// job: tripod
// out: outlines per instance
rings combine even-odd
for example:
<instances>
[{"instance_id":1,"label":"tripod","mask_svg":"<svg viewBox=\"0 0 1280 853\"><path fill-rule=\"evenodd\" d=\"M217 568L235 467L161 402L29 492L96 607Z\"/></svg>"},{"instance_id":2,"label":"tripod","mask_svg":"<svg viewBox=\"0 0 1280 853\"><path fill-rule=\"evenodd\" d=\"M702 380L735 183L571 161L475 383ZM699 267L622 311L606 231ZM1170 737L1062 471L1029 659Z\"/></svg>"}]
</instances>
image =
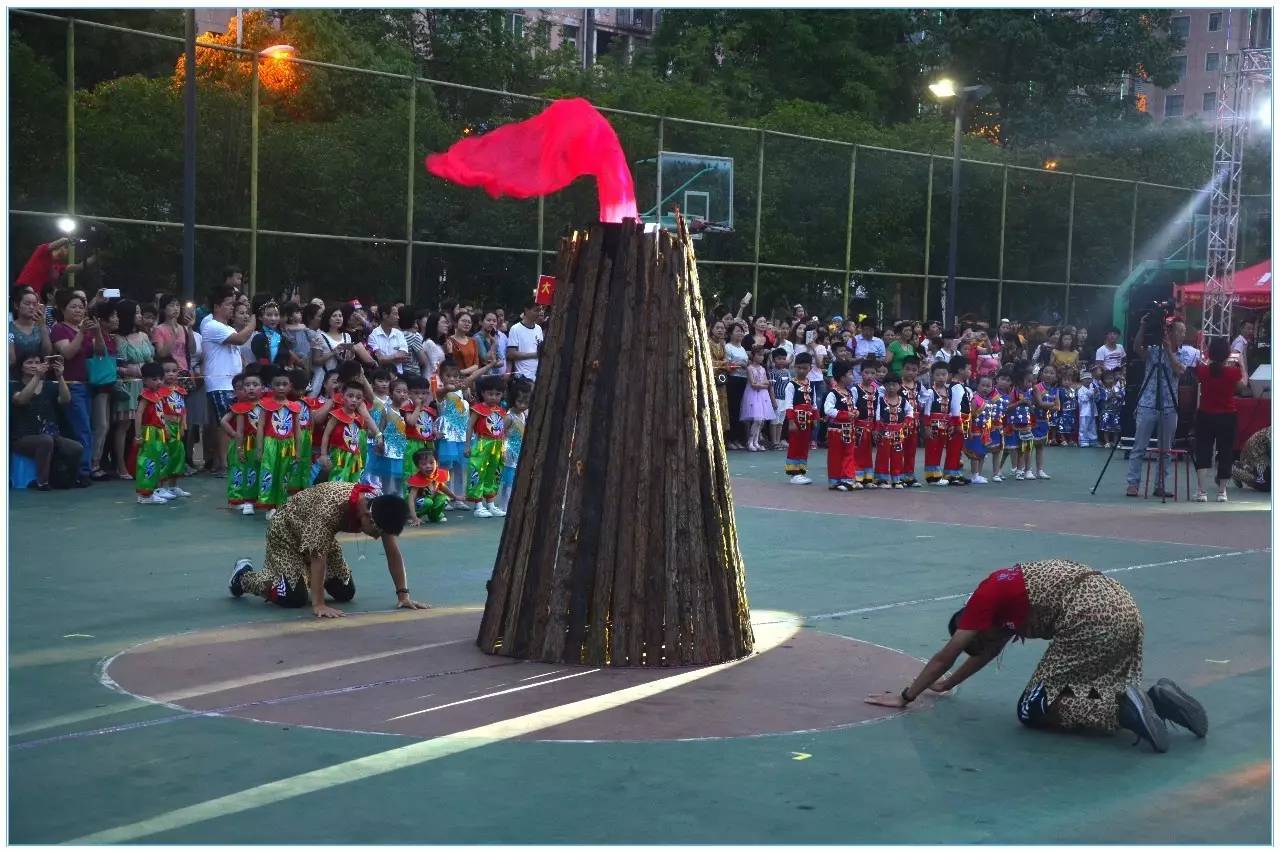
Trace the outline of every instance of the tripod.
<instances>
[{"instance_id":1,"label":"tripod","mask_svg":"<svg viewBox=\"0 0 1280 853\"><path fill-rule=\"evenodd\" d=\"M1166 448L1166 438L1171 449L1172 437L1168 435L1163 416L1163 395L1167 381L1157 381L1155 391L1155 409L1157 420L1157 461L1158 467L1157 482L1162 504L1166 503L1167 495L1165 480L1165 457L1172 454ZM1137 452L1146 453L1147 447L1138 448L1136 439L1138 431L1137 426L1136 411L1148 385L1154 376L1164 374L1165 360L1169 356L1163 337L1154 354L1154 363L1148 365L1142 384L1136 396L1134 405L1135 417L1135 442L1129 453ZM1118 446L1118 441L1112 447L1091 491L1091 495L1096 493ZM1167 389L1171 399L1176 402L1176 396L1171 386Z\"/></svg>"}]
</instances>

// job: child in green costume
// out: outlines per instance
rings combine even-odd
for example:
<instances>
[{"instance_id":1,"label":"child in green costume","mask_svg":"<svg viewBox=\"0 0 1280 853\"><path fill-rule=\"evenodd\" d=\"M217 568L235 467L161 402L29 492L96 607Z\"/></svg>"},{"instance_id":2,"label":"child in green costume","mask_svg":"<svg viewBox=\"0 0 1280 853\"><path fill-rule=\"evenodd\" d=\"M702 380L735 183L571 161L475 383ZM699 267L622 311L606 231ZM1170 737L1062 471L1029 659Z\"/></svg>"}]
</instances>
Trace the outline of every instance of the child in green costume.
<instances>
[{"instance_id":1,"label":"child in green costume","mask_svg":"<svg viewBox=\"0 0 1280 853\"><path fill-rule=\"evenodd\" d=\"M143 388L134 417L136 458L134 477L138 504L165 504L169 499L164 493L156 493L169 468L169 460L164 417L164 400L165 396L163 382L164 368L160 363L148 362L141 367Z\"/></svg>"},{"instance_id":2,"label":"child in green costume","mask_svg":"<svg viewBox=\"0 0 1280 853\"><path fill-rule=\"evenodd\" d=\"M320 464L326 470L328 481L358 482L365 465L364 461L365 437L366 430L374 434L375 441L381 441L382 437L365 406L364 384L356 379L345 382L342 393L342 406L332 409L326 423L321 443Z\"/></svg>"},{"instance_id":3,"label":"child in green costume","mask_svg":"<svg viewBox=\"0 0 1280 853\"><path fill-rule=\"evenodd\" d=\"M298 414L300 406L298 402L288 399L292 383L287 373L267 366L263 373L270 376L271 395L260 403L264 415L258 420L257 445L260 449L255 508L267 510L269 520L288 497L291 480L299 454L300 435Z\"/></svg>"},{"instance_id":4,"label":"child in green costume","mask_svg":"<svg viewBox=\"0 0 1280 853\"><path fill-rule=\"evenodd\" d=\"M476 383L483 402L471 406L468 427L468 449L463 452L468 458L467 500L475 503L474 515L478 518L501 517L507 514L493 503L497 496L503 467L507 412L500 405L503 392L500 377L488 376ZM474 434L474 442L469 441Z\"/></svg>"},{"instance_id":5,"label":"child in green costume","mask_svg":"<svg viewBox=\"0 0 1280 853\"><path fill-rule=\"evenodd\" d=\"M449 473L439 467L433 452L426 449L419 449L414 455L415 473L407 479L411 512L409 524L413 526L420 526L425 519L437 524L447 521L445 511L449 501L458 499L449 488Z\"/></svg>"},{"instance_id":6,"label":"child in green costume","mask_svg":"<svg viewBox=\"0 0 1280 853\"><path fill-rule=\"evenodd\" d=\"M221 421L222 427L229 437L227 456L227 483L228 505L239 507L243 515L253 515L257 489L257 476L258 470L256 441L258 424L262 413L258 403L262 392L261 376L255 373L238 375L231 381L238 398Z\"/></svg>"}]
</instances>

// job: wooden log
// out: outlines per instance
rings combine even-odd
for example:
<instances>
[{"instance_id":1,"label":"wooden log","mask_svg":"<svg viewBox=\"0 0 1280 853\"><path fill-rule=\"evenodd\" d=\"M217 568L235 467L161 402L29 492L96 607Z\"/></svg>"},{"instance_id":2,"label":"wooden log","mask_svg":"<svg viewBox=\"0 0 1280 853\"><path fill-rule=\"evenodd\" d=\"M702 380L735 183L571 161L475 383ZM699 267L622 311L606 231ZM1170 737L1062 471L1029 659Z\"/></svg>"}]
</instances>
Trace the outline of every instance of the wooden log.
<instances>
[{"instance_id":1,"label":"wooden log","mask_svg":"<svg viewBox=\"0 0 1280 853\"><path fill-rule=\"evenodd\" d=\"M559 284L511 506L490 583L478 643L485 652L563 663L620 666L664 666L720 662L750 653L753 645L720 417L692 245L682 220L674 232L646 233L642 224L597 225L562 240L557 265Z\"/></svg>"}]
</instances>

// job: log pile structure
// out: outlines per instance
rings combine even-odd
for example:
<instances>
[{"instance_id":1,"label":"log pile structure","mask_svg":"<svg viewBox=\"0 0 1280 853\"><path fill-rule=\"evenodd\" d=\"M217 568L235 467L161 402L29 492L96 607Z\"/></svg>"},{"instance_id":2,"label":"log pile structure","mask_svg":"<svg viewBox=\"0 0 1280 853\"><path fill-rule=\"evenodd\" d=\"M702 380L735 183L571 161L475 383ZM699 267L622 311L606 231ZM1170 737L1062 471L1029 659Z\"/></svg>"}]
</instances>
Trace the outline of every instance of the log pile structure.
<instances>
[{"instance_id":1,"label":"log pile structure","mask_svg":"<svg viewBox=\"0 0 1280 853\"><path fill-rule=\"evenodd\" d=\"M750 654L754 641L737 534L722 423L693 248L683 220L674 233L628 219L620 224L599 224L561 239L557 264L557 287L515 482L477 642L486 653L547 662L604 666L681 666L720 663Z\"/></svg>"}]
</instances>

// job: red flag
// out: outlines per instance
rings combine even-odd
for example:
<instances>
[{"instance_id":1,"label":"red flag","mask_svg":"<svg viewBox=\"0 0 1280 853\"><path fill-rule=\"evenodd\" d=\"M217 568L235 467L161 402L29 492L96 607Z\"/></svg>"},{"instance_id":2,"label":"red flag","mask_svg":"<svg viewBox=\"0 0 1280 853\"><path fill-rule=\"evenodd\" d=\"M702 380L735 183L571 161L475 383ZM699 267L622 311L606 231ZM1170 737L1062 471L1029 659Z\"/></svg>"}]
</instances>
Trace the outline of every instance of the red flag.
<instances>
[{"instance_id":1,"label":"red flag","mask_svg":"<svg viewBox=\"0 0 1280 853\"><path fill-rule=\"evenodd\" d=\"M553 300L556 284L556 277L549 275L540 275L538 281L535 297L536 304L541 305L551 305Z\"/></svg>"},{"instance_id":2,"label":"red flag","mask_svg":"<svg viewBox=\"0 0 1280 853\"><path fill-rule=\"evenodd\" d=\"M462 139L443 154L430 154L424 162L429 173L459 185L483 187L494 199L503 196L518 198L539 197L562 189L579 177L592 174L597 180L600 222L620 222L625 218L638 218L633 180L618 138L608 121L586 99L577 98L555 101L539 115L518 123L506 125L480 136Z\"/></svg>"}]
</instances>

